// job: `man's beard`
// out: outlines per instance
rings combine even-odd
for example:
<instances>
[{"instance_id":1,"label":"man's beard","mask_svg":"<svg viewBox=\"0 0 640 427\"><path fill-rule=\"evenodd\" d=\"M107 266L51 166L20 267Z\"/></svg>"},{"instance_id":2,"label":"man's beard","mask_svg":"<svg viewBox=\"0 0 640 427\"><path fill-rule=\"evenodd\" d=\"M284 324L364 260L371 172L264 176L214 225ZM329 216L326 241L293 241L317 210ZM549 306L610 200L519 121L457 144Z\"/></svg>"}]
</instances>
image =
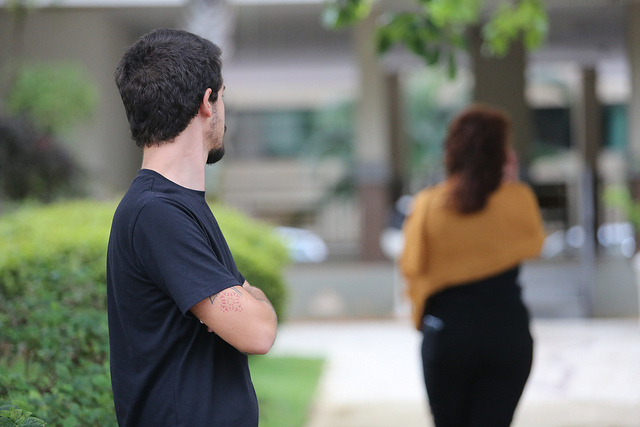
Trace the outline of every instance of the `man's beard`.
<instances>
[{"instance_id":1,"label":"man's beard","mask_svg":"<svg viewBox=\"0 0 640 427\"><path fill-rule=\"evenodd\" d=\"M220 147L212 149L208 152L208 155L206 163L207 165L211 165L216 163L222 159L225 153L225 149L223 144Z\"/></svg>"},{"instance_id":2,"label":"man's beard","mask_svg":"<svg viewBox=\"0 0 640 427\"><path fill-rule=\"evenodd\" d=\"M223 135L221 138L219 146L216 148L211 149L208 153L206 164L211 165L216 163L222 159L225 153L225 148L222 139L224 137L224 133L226 133L226 126L224 126ZM214 137L214 130L215 128L213 124L210 130L209 136L212 140Z\"/></svg>"}]
</instances>

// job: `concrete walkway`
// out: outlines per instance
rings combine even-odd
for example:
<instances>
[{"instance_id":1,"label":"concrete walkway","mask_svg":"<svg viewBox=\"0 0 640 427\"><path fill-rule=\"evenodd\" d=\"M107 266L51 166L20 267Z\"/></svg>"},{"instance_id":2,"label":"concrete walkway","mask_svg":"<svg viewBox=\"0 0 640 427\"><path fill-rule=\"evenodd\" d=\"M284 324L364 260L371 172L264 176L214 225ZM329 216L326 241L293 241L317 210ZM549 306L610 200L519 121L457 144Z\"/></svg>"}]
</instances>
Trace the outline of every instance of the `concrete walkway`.
<instances>
[{"instance_id":1,"label":"concrete walkway","mask_svg":"<svg viewBox=\"0 0 640 427\"><path fill-rule=\"evenodd\" d=\"M272 352L276 354L321 356L327 359L308 427L432 427L423 386L419 353L421 335L412 328L407 319L379 320L290 322L282 326ZM637 319L536 319L532 326L536 346L533 370L514 420L513 427L640 427L640 325Z\"/></svg>"}]
</instances>

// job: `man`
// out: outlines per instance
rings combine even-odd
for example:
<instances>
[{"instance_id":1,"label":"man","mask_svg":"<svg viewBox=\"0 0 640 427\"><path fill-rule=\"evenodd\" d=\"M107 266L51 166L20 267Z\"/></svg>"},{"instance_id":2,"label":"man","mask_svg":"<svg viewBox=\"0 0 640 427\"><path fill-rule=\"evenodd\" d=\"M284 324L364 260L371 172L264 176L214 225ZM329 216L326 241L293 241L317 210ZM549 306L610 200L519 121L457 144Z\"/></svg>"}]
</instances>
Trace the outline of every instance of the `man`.
<instances>
[{"instance_id":1,"label":"man","mask_svg":"<svg viewBox=\"0 0 640 427\"><path fill-rule=\"evenodd\" d=\"M209 41L185 31L162 29L146 34L127 50L117 68L115 79L123 101L133 138L143 149L142 167L117 209L113 221L107 256L107 288L111 357L111 376L117 418L120 426L190 426L258 426L258 404L249 373L246 354L264 354L272 347L278 323L273 308L263 292L247 283L238 270L220 229L205 200L205 165L217 162L224 154L225 115L221 69L220 49Z\"/></svg>"}]
</instances>

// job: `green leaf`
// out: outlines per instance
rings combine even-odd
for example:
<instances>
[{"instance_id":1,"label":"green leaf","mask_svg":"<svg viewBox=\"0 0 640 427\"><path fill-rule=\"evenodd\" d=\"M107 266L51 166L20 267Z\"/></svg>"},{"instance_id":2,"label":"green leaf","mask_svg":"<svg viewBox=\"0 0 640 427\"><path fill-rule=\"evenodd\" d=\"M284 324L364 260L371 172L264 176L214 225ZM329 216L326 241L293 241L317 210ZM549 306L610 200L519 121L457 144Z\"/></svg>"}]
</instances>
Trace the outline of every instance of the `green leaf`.
<instances>
[{"instance_id":1,"label":"green leaf","mask_svg":"<svg viewBox=\"0 0 640 427\"><path fill-rule=\"evenodd\" d=\"M77 418L73 415L66 417L62 422L62 427L75 427L81 424Z\"/></svg>"},{"instance_id":2,"label":"green leaf","mask_svg":"<svg viewBox=\"0 0 640 427\"><path fill-rule=\"evenodd\" d=\"M377 40L378 52L383 53L390 49L395 44L402 44L410 51L418 56L422 57L427 64L432 65L438 63L440 57L442 34L441 30L428 18L411 13L401 13L397 14L386 14L383 19L383 24L379 26L376 36Z\"/></svg>"},{"instance_id":3,"label":"green leaf","mask_svg":"<svg viewBox=\"0 0 640 427\"><path fill-rule=\"evenodd\" d=\"M332 29L339 29L353 25L367 17L371 13L372 0L327 0L322 13L322 22L325 27Z\"/></svg>"},{"instance_id":4,"label":"green leaf","mask_svg":"<svg viewBox=\"0 0 640 427\"><path fill-rule=\"evenodd\" d=\"M440 59L441 52L441 48L436 46L433 47L425 49L423 56L429 65L434 65L438 63Z\"/></svg>"},{"instance_id":5,"label":"green leaf","mask_svg":"<svg viewBox=\"0 0 640 427\"><path fill-rule=\"evenodd\" d=\"M634 201L629 190L625 187L616 185L611 185L605 189L603 197L604 200L607 205L620 209L627 217L627 218L632 224L637 233L640 228L640 202Z\"/></svg>"},{"instance_id":6,"label":"green leaf","mask_svg":"<svg viewBox=\"0 0 640 427\"><path fill-rule=\"evenodd\" d=\"M477 22L484 2L484 0L433 0L425 4L425 8L428 14L430 14L434 22L441 27L458 24L467 25Z\"/></svg>"},{"instance_id":7,"label":"green leaf","mask_svg":"<svg viewBox=\"0 0 640 427\"><path fill-rule=\"evenodd\" d=\"M37 418L32 417L28 417L22 425L24 427L32 427L45 426L46 424L44 421Z\"/></svg>"},{"instance_id":8,"label":"green leaf","mask_svg":"<svg viewBox=\"0 0 640 427\"><path fill-rule=\"evenodd\" d=\"M454 80L457 74L457 63L454 52L449 52L447 64L447 69L449 78Z\"/></svg>"},{"instance_id":9,"label":"green leaf","mask_svg":"<svg viewBox=\"0 0 640 427\"><path fill-rule=\"evenodd\" d=\"M481 13L485 10L493 11L488 22L482 25L483 51L495 56L502 56L507 53L512 42L521 39L527 49L535 49L544 42L548 29L548 19L542 0L500 0L495 2L487 0L414 0L420 7L416 11L384 14L375 36L377 49L380 54L387 52L393 45L402 44L411 52L420 57L429 65L435 65L441 63L443 49L452 51L447 60L448 75L455 75L457 66L454 51L467 50L466 31L471 25L480 25L483 18ZM333 0L326 3L324 16L329 28L338 28L354 24L359 20L358 16L367 16L370 12L371 6L369 0ZM358 13L359 8L366 6L365 12Z\"/></svg>"},{"instance_id":10,"label":"green leaf","mask_svg":"<svg viewBox=\"0 0 640 427\"><path fill-rule=\"evenodd\" d=\"M391 37L385 29L381 27L376 33L376 48L378 53L384 53L388 51L393 45L393 41Z\"/></svg>"},{"instance_id":11,"label":"green leaf","mask_svg":"<svg viewBox=\"0 0 640 427\"><path fill-rule=\"evenodd\" d=\"M486 47L491 54L498 56L506 55L511 44L521 38L527 49L534 49L540 46L546 38L548 28L547 24L548 20L545 10L540 0L522 0L514 4L507 2L502 2L492 17L483 27L482 31Z\"/></svg>"}]
</instances>

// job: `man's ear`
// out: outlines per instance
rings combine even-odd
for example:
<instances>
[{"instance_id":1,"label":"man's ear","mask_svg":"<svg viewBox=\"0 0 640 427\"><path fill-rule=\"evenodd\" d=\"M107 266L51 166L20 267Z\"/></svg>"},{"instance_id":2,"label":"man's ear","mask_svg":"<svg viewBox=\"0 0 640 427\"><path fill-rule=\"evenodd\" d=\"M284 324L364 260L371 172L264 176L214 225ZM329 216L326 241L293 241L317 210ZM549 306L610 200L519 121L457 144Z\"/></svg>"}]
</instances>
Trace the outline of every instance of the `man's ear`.
<instances>
[{"instance_id":1,"label":"man's ear","mask_svg":"<svg viewBox=\"0 0 640 427\"><path fill-rule=\"evenodd\" d=\"M203 114L206 117L211 117L213 114L213 110L214 108L212 102L209 100L212 93L212 90L213 89L209 88L206 90L200 105L199 114Z\"/></svg>"}]
</instances>

